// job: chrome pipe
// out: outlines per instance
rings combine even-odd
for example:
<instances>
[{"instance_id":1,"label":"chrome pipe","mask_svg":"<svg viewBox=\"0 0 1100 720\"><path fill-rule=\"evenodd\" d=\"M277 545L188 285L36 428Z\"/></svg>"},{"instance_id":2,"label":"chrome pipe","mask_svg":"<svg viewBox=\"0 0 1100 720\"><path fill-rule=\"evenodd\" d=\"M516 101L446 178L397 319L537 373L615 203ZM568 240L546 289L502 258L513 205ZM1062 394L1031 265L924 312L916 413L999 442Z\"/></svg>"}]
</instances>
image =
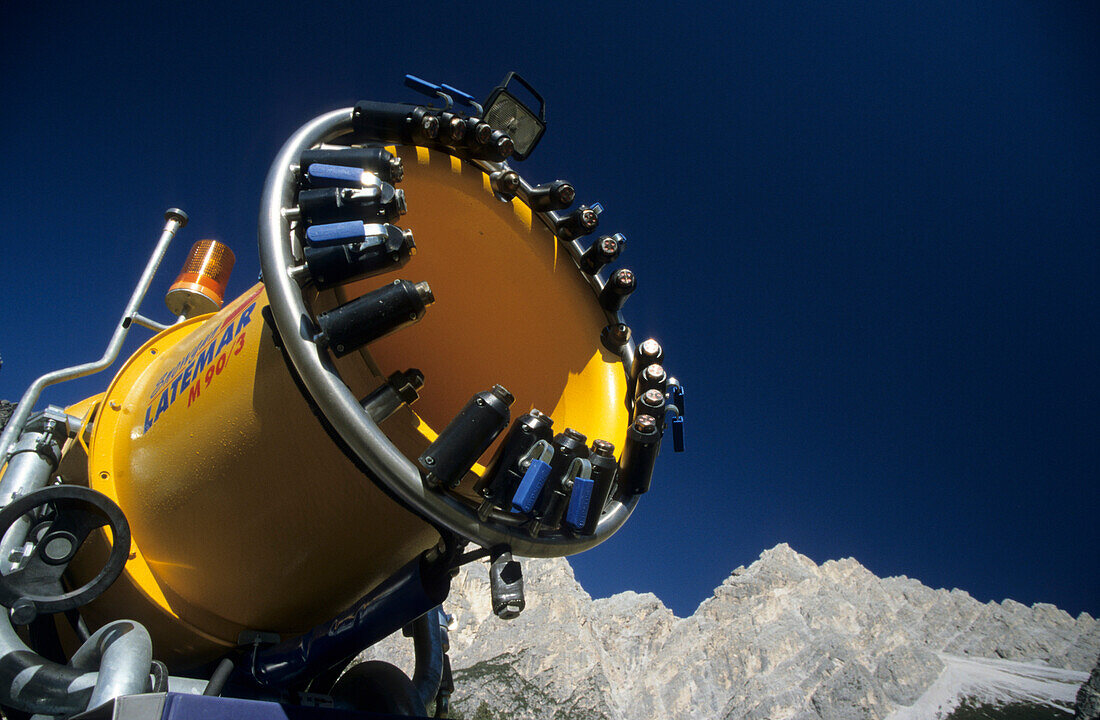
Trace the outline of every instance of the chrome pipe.
<instances>
[{"instance_id":1,"label":"chrome pipe","mask_svg":"<svg viewBox=\"0 0 1100 720\"><path fill-rule=\"evenodd\" d=\"M119 696L147 692L151 690L150 675L152 659L152 643L147 629L135 622L122 620L113 622L97 630L72 656L69 666L76 671L97 669L98 673L93 691L87 703L86 709L95 708Z\"/></svg>"},{"instance_id":2,"label":"chrome pipe","mask_svg":"<svg viewBox=\"0 0 1100 720\"><path fill-rule=\"evenodd\" d=\"M171 208L165 212L166 224L102 357L97 361L68 367L48 373L36 379L23 395L15 412L0 435L0 466L9 456L8 451L21 433L43 389L53 384L94 374L111 365L117 357L136 313L169 246L179 229L187 224L188 216L182 210Z\"/></svg>"},{"instance_id":3,"label":"chrome pipe","mask_svg":"<svg viewBox=\"0 0 1100 720\"><path fill-rule=\"evenodd\" d=\"M6 613L0 613L0 703L26 712L59 715L70 715L90 708L94 698L102 702L122 694L146 692L150 686L151 642L148 632L140 624L128 621L117 621L101 628L74 655L72 665L62 665L46 660L26 647L16 633ZM100 673L89 669L97 661L103 669Z\"/></svg>"},{"instance_id":4,"label":"chrome pipe","mask_svg":"<svg viewBox=\"0 0 1100 720\"><path fill-rule=\"evenodd\" d=\"M159 322L146 317L139 313L134 313L132 317L133 322L156 332L161 332L170 326Z\"/></svg>"}]
</instances>

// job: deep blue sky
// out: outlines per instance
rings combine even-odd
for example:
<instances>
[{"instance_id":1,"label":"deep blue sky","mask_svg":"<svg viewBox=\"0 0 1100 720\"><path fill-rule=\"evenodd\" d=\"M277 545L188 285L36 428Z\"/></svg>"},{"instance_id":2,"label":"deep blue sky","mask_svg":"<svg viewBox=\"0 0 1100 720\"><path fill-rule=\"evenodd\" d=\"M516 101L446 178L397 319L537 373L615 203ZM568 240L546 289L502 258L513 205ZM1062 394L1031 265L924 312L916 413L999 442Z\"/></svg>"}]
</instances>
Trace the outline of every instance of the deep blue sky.
<instances>
[{"instance_id":1,"label":"deep blue sky","mask_svg":"<svg viewBox=\"0 0 1100 720\"><path fill-rule=\"evenodd\" d=\"M401 78L406 71L483 95L512 68L524 74L548 98L550 127L537 153L519 169L531 182L569 178L583 201L606 205L600 229L625 232L630 242L622 263L638 272L641 287L625 309L637 335L659 337L688 393L688 454L662 456L653 490L619 536L573 562L578 576L594 596L629 589L655 592L680 614L689 614L732 569L782 540L817 561L852 555L879 575L907 574L936 587L963 587L981 600L1051 601L1069 611L1100 614L1097 468L1100 463L1100 314L1097 307L1100 223L1100 5L1090 3L922 2L649 4L607 10L594 3L484 4L475 12L451 3L265 3L252 9L218 4L6 3L0 11L0 154L9 172L0 200L0 241L8 285L0 305L0 396L15 400L37 374L98 357L155 240L165 207L180 206L192 216L145 305L147 315L168 319L160 299L193 240L213 236L231 244L239 258L230 293L242 292L256 278L255 226L261 182L275 152L292 130L319 113L363 99L413 101ZM48 394L47 400L65 403L105 388L107 376Z\"/></svg>"}]
</instances>

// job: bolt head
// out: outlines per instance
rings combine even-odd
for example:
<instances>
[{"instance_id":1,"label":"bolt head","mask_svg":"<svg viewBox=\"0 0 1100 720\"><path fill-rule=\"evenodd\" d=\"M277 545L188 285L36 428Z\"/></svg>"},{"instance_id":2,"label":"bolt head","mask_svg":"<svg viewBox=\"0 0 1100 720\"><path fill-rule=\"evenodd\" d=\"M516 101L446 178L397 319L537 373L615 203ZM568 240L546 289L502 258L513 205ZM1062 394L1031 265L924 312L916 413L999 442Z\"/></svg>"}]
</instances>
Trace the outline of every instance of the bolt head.
<instances>
[{"instance_id":1,"label":"bolt head","mask_svg":"<svg viewBox=\"0 0 1100 720\"><path fill-rule=\"evenodd\" d=\"M567 205L571 204L575 198L575 189L571 184L565 183L557 187L557 198L560 203Z\"/></svg>"},{"instance_id":2,"label":"bolt head","mask_svg":"<svg viewBox=\"0 0 1100 720\"><path fill-rule=\"evenodd\" d=\"M598 223L598 215L593 209L585 209L581 214L580 220L582 225L587 229L591 229L596 227Z\"/></svg>"},{"instance_id":3,"label":"bolt head","mask_svg":"<svg viewBox=\"0 0 1100 720\"><path fill-rule=\"evenodd\" d=\"M449 135L452 141L459 142L465 137L466 127L465 122L460 118L456 117L449 120Z\"/></svg>"},{"instance_id":4,"label":"bolt head","mask_svg":"<svg viewBox=\"0 0 1100 720\"><path fill-rule=\"evenodd\" d=\"M491 390L492 393L501 400L510 406L514 402L515 398L513 394L505 387L499 384L495 384Z\"/></svg>"},{"instance_id":5,"label":"bolt head","mask_svg":"<svg viewBox=\"0 0 1100 720\"><path fill-rule=\"evenodd\" d=\"M475 127L474 138L476 142L483 145L488 143L490 141L493 131L492 127L486 123L480 123Z\"/></svg>"},{"instance_id":6,"label":"bolt head","mask_svg":"<svg viewBox=\"0 0 1100 720\"><path fill-rule=\"evenodd\" d=\"M614 452L614 445L609 441L601 439L595 439L592 444L592 450L594 454L605 457L612 457Z\"/></svg>"},{"instance_id":7,"label":"bolt head","mask_svg":"<svg viewBox=\"0 0 1100 720\"><path fill-rule=\"evenodd\" d=\"M649 357L657 357L661 352L661 347L655 339L650 338L644 341L639 348L642 355Z\"/></svg>"},{"instance_id":8,"label":"bolt head","mask_svg":"<svg viewBox=\"0 0 1100 720\"><path fill-rule=\"evenodd\" d=\"M614 276L615 285L622 289L631 289L635 284L635 277L632 271L624 268L617 271Z\"/></svg>"},{"instance_id":9,"label":"bolt head","mask_svg":"<svg viewBox=\"0 0 1100 720\"><path fill-rule=\"evenodd\" d=\"M659 408L664 405L664 396L659 389L654 388L647 391L643 394L643 400L646 405Z\"/></svg>"},{"instance_id":10,"label":"bolt head","mask_svg":"<svg viewBox=\"0 0 1100 720\"><path fill-rule=\"evenodd\" d=\"M19 625L27 625L34 621L37 616L37 610L33 602L25 598L19 598L12 604L11 611L11 619L14 624Z\"/></svg>"},{"instance_id":11,"label":"bolt head","mask_svg":"<svg viewBox=\"0 0 1100 720\"><path fill-rule=\"evenodd\" d=\"M394 182L400 182L404 176L404 170L401 158L395 157L389 161L391 177Z\"/></svg>"},{"instance_id":12,"label":"bolt head","mask_svg":"<svg viewBox=\"0 0 1100 720\"><path fill-rule=\"evenodd\" d=\"M428 115L421 120L421 129L424 135L430 139L433 139L437 137L439 133L439 121L437 117Z\"/></svg>"},{"instance_id":13,"label":"bolt head","mask_svg":"<svg viewBox=\"0 0 1100 720\"><path fill-rule=\"evenodd\" d=\"M514 142L507 136L500 138L497 144L497 150L500 155L505 158L510 156L514 150Z\"/></svg>"},{"instance_id":14,"label":"bolt head","mask_svg":"<svg viewBox=\"0 0 1100 720\"><path fill-rule=\"evenodd\" d=\"M579 443L584 444L587 440L586 436L573 428L567 428L562 432L565 436Z\"/></svg>"},{"instance_id":15,"label":"bolt head","mask_svg":"<svg viewBox=\"0 0 1100 720\"><path fill-rule=\"evenodd\" d=\"M665 379L666 374L663 368L660 364L654 364L647 366L643 372L645 379L650 381L659 382Z\"/></svg>"},{"instance_id":16,"label":"bolt head","mask_svg":"<svg viewBox=\"0 0 1100 720\"><path fill-rule=\"evenodd\" d=\"M651 416L643 414L636 417L634 421L634 428L639 431L644 433L648 433L656 430L656 420Z\"/></svg>"}]
</instances>

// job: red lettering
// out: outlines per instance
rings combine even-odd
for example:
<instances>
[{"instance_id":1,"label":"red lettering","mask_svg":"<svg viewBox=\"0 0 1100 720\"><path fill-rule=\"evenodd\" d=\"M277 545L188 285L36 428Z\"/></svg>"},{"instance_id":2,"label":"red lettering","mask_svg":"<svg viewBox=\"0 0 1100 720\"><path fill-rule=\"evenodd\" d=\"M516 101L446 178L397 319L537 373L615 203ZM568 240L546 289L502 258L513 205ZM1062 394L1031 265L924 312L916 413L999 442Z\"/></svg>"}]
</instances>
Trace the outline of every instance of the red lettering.
<instances>
[{"instance_id":1,"label":"red lettering","mask_svg":"<svg viewBox=\"0 0 1100 720\"><path fill-rule=\"evenodd\" d=\"M215 368L218 375L224 368L226 364L228 357L227 353L219 356Z\"/></svg>"},{"instance_id":2,"label":"red lettering","mask_svg":"<svg viewBox=\"0 0 1100 720\"><path fill-rule=\"evenodd\" d=\"M215 368L212 364L207 370L205 375L204 380L207 386L209 386L213 379L215 375Z\"/></svg>"},{"instance_id":3,"label":"red lettering","mask_svg":"<svg viewBox=\"0 0 1100 720\"><path fill-rule=\"evenodd\" d=\"M199 382L195 382L195 383L191 385L188 398L188 407L190 407L193 401L195 401L200 395L201 385Z\"/></svg>"},{"instance_id":4,"label":"red lettering","mask_svg":"<svg viewBox=\"0 0 1100 720\"><path fill-rule=\"evenodd\" d=\"M238 355L244 346L244 332L238 338L233 353L234 355Z\"/></svg>"}]
</instances>

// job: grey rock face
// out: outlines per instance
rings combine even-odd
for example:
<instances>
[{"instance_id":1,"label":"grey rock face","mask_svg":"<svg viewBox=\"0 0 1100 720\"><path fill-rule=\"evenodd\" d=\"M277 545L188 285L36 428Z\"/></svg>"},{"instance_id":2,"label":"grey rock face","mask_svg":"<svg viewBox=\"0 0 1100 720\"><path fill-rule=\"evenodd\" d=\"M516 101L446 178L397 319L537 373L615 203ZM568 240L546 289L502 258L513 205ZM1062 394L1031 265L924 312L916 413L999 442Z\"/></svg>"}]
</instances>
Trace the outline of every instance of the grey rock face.
<instances>
[{"instance_id":1,"label":"grey rock face","mask_svg":"<svg viewBox=\"0 0 1100 720\"><path fill-rule=\"evenodd\" d=\"M1077 694L1076 703L1075 720L1100 720L1100 659L1098 659L1087 682L1083 684Z\"/></svg>"},{"instance_id":2,"label":"grey rock face","mask_svg":"<svg viewBox=\"0 0 1100 720\"><path fill-rule=\"evenodd\" d=\"M594 601L577 583L566 560L524 560L527 608L515 621L501 621L490 613L486 566L469 566L456 579L446 607L455 617L450 653L457 687L451 703L456 715L469 718L487 709L493 718L568 718L622 720L654 718L735 720L740 718L818 720L881 719L914 703L938 678L945 665L936 653L1045 662L1054 667L1088 671L1100 650L1100 624L1085 613L1076 619L1050 605L1025 606L1011 601L983 604L959 590L934 590L906 577L879 579L851 558L817 565L784 544L765 552L749 568L736 570L689 618L678 618L653 595L629 592ZM386 659L412 672L411 642L397 635L369 650L366 657Z\"/></svg>"},{"instance_id":3,"label":"grey rock face","mask_svg":"<svg viewBox=\"0 0 1100 720\"><path fill-rule=\"evenodd\" d=\"M7 400L0 399L0 431L4 428L10 418L14 413L16 408L17 403L12 403Z\"/></svg>"}]
</instances>

